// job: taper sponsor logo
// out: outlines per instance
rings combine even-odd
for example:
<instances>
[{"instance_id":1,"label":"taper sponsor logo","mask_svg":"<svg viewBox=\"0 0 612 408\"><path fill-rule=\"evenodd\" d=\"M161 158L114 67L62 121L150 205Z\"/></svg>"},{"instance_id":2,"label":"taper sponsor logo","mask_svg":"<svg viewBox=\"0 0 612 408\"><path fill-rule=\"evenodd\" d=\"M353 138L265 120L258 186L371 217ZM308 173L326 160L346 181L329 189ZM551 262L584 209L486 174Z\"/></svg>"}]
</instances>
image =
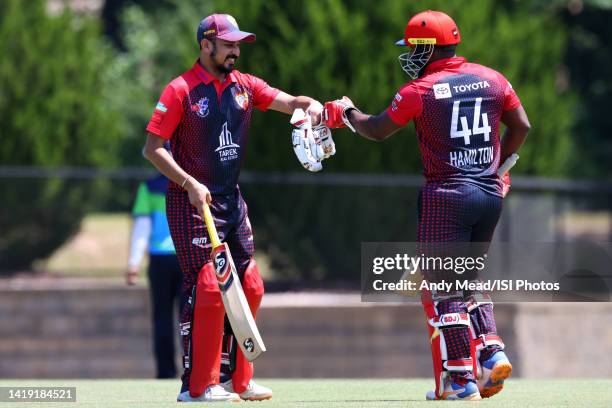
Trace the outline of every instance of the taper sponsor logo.
<instances>
[{"instance_id":1,"label":"taper sponsor logo","mask_svg":"<svg viewBox=\"0 0 612 408\"><path fill-rule=\"evenodd\" d=\"M232 139L232 135L227 126L227 122L225 122L222 127L222 130L219 136L219 147L214 150L219 153L219 160L223 162L237 159L240 146L234 143Z\"/></svg>"}]
</instances>

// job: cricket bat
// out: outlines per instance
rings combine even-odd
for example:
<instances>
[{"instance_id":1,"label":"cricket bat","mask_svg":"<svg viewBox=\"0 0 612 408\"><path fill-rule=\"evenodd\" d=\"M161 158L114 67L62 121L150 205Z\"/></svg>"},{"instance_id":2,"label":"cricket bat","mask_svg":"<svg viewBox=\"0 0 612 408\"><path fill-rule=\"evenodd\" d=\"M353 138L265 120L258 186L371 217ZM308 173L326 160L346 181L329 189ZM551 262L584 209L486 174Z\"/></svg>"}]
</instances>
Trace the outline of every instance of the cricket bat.
<instances>
[{"instance_id":1,"label":"cricket bat","mask_svg":"<svg viewBox=\"0 0 612 408\"><path fill-rule=\"evenodd\" d=\"M209 206L205 203L204 208L205 222L212 245L211 257L214 263L215 271L225 311L238 344L247 359L251 362L265 352L266 348L257 327L249 306L227 244L220 241Z\"/></svg>"}]
</instances>

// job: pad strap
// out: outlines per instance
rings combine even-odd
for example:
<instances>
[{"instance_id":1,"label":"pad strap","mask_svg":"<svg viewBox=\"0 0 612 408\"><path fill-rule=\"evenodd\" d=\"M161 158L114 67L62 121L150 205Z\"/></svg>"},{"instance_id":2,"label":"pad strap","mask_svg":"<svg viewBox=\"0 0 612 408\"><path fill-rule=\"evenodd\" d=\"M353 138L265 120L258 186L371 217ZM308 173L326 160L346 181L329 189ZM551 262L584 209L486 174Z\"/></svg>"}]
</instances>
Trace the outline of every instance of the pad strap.
<instances>
[{"instance_id":1,"label":"pad strap","mask_svg":"<svg viewBox=\"0 0 612 408\"><path fill-rule=\"evenodd\" d=\"M476 351L479 352L483 349L488 346L497 345L503 350L505 346L502 340L498 335L492 334L484 334L473 340L473 345Z\"/></svg>"},{"instance_id":2,"label":"pad strap","mask_svg":"<svg viewBox=\"0 0 612 408\"><path fill-rule=\"evenodd\" d=\"M490 304L492 305L493 303L489 294L485 293L476 293L469 297L469 299L466 303L468 313L474 310L482 305Z\"/></svg>"},{"instance_id":3,"label":"pad strap","mask_svg":"<svg viewBox=\"0 0 612 408\"><path fill-rule=\"evenodd\" d=\"M448 371L453 371L457 372L462 371L472 371L473 367L473 358L465 358L467 359L452 360L448 360L443 363L443 367Z\"/></svg>"},{"instance_id":4,"label":"pad strap","mask_svg":"<svg viewBox=\"0 0 612 408\"><path fill-rule=\"evenodd\" d=\"M494 345L498 346L503 350L505 346L502 340L498 335L494 334L483 334L475 338L472 338L471 343L471 354L474 362L473 371L475 378L480 378L482 374L482 368L480 365L480 358L481 352L485 347Z\"/></svg>"}]
</instances>

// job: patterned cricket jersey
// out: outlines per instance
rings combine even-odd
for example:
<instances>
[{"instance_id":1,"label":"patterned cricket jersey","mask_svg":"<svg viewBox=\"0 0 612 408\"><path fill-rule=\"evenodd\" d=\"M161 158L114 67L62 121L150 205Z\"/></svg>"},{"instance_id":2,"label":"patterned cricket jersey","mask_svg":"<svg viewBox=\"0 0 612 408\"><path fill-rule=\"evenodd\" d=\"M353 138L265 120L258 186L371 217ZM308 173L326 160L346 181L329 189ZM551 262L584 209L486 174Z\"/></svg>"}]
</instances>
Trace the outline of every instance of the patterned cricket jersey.
<instances>
[{"instance_id":1,"label":"patterned cricket jersey","mask_svg":"<svg viewBox=\"0 0 612 408\"><path fill-rule=\"evenodd\" d=\"M226 79L222 84L211 75L196 61L192 68L168 84L162 94L146 130L165 139L170 139L172 153L176 162L189 174L207 187L212 194L231 194L236 188L241 166L245 158L248 135L253 108L266 110L279 91L255 76L234 71L227 75ZM180 188L172 182L170 188Z\"/></svg>"},{"instance_id":2,"label":"patterned cricket jersey","mask_svg":"<svg viewBox=\"0 0 612 408\"><path fill-rule=\"evenodd\" d=\"M449 181L471 184L493 195L502 196L502 184L497 174L500 157L500 142L499 125L502 112L517 109L522 104L510 84L500 73L484 66L468 62L462 57L454 57L436 61L427 66L424 75L404 85L395 96L386 112L397 125L404 126L414 119L426 182Z\"/></svg>"}]
</instances>

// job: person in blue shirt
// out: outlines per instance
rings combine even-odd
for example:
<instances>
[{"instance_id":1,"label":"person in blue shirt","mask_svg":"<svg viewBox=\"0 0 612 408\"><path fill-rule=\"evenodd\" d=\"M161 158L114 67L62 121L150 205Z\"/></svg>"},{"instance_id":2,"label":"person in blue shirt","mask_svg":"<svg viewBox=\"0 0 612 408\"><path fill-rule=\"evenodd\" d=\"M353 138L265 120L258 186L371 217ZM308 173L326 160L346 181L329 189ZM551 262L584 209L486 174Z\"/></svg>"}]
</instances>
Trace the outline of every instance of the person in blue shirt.
<instances>
[{"instance_id":1,"label":"person in blue shirt","mask_svg":"<svg viewBox=\"0 0 612 408\"><path fill-rule=\"evenodd\" d=\"M141 262L147 250L149 255L148 273L152 310L153 342L157 378L175 378L177 374L175 342L176 330L176 320L180 307L175 311L175 306L180 300L182 284L182 274L170 233L166 215L165 197L169 182L167 178L161 174L143 182L139 186L132 212L134 219L131 237L130 253L126 275L127 285L134 285L137 281Z\"/></svg>"}]
</instances>

